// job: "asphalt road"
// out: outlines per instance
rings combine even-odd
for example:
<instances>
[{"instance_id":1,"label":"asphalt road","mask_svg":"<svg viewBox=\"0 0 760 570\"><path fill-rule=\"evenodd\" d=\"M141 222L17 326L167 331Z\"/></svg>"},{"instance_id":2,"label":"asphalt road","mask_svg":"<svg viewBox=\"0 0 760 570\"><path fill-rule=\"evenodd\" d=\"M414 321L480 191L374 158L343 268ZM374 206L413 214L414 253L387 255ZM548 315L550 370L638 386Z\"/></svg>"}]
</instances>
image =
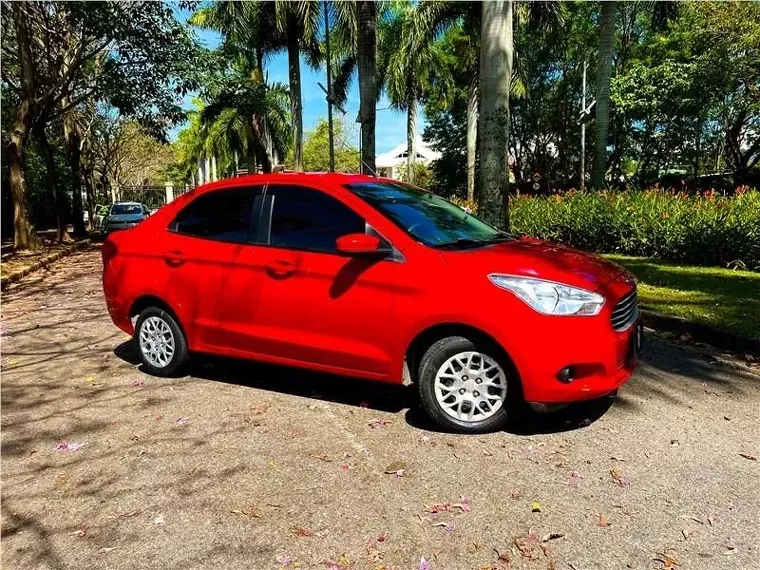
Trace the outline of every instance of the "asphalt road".
<instances>
[{"instance_id":1,"label":"asphalt road","mask_svg":"<svg viewBox=\"0 0 760 570\"><path fill-rule=\"evenodd\" d=\"M110 568L114 569L269 568L418 569L423 556L432 569L526 568L587 569L663 568L708 570L760 568L760 461L760 377L752 372L713 361L693 350L650 339L641 368L616 398L573 407L553 415L520 417L504 432L479 437L438 433L417 409L413 390L236 361L195 359L185 378L163 380L141 373L126 337L111 324L101 295L99 252L90 250L28 277L2 295L2 567L7 568Z\"/></svg>"}]
</instances>

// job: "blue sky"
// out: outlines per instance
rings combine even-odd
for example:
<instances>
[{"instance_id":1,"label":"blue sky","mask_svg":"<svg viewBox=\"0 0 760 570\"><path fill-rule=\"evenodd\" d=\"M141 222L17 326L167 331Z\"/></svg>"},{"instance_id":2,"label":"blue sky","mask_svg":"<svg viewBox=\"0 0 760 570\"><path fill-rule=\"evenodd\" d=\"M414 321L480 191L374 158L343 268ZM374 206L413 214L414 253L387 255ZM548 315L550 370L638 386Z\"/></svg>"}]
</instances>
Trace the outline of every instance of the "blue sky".
<instances>
[{"instance_id":1,"label":"blue sky","mask_svg":"<svg viewBox=\"0 0 760 570\"><path fill-rule=\"evenodd\" d=\"M302 59L301 64L302 98L304 131L307 132L314 128L319 119L327 116L327 106L324 93L316 83L319 82L326 86L325 68L313 70ZM391 105L384 95L377 105L376 138L376 153L383 153L406 141L406 114L387 108ZM355 134L352 144L358 147L358 125L355 123L359 106L358 82L355 76L351 85L344 119L349 130ZM272 57L265 64L270 82L281 82L288 85L288 69L287 54L283 52ZM220 35L213 31L195 28L195 33L205 46L214 49L220 42ZM192 109L192 99L198 94L192 93L185 97L183 106L187 109ZM185 21L190 16L190 12L178 10L178 17ZM177 134L185 125L180 125L170 133L172 139L176 138ZM424 128L424 117L421 116L418 125L419 134ZM338 117L342 114L334 108L334 116Z\"/></svg>"}]
</instances>

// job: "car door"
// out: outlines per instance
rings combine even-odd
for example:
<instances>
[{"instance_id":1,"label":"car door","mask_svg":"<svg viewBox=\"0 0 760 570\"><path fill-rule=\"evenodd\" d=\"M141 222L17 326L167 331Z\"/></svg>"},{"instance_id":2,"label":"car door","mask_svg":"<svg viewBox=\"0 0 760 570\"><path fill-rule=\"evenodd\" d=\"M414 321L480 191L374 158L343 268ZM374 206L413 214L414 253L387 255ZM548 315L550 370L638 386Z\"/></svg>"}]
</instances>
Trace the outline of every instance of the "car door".
<instances>
[{"instance_id":1,"label":"car door","mask_svg":"<svg viewBox=\"0 0 760 570\"><path fill-rule=\"evenodd\" d=\"M266 190L259 239L266 246L257 254L261 277L258 308L250 329L251 344L258 351L288 361L306 363L331 371L381 378L389 375L392 284L397 278L401 263L394 259L373 259L340 255L336 251L336 238L353 233L374 232L360 215L333 196L318 189L299 185L269 185Z\"/></svg>"},{"instance_id":2,"label":"car door","mask_svg":"<svg viewBox=\"0 0 760 570\"><path fill-rule=\"evenodd\" d=\"M192 330L187 331L193 350L207 350L213 347L226 347L229 341L228 325L234 330L237 320L250 318L255 310L257 281L251 278L249 265L241 263L241 256L254 240L257 234L258 212L261 208L263 188L259 186L224 189L203 193L182 209L170 225L163 253L168 276L165 286L175 300L182 325Z\"/></svg>"}]
</instances>

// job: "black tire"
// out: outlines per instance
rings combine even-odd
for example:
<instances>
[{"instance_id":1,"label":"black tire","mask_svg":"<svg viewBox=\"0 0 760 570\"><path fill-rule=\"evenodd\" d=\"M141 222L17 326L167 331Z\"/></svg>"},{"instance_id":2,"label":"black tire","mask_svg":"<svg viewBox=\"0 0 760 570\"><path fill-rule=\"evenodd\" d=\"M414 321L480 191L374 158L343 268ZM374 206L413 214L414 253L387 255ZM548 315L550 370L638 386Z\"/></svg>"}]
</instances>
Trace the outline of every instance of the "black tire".
<instances>
[{"instance_id":1,"label":"black tire","mask_svg":"<svg viewBox=\"0 0 760 570\"><path fill-rule=\"evenodd\" d=\"M509 403L512 398L516 381L512 376L512 368L506 365L498 351L491 346L478 344L464 337L456 336L442 339L434 343L425 353L420 362L417 381L420 396L423 407L434 422L448 430L463 433L483 433L495 431L503 428L507 422ZM447 414L437 400L435 394L435 381L438 371L447 360L458 353L476 351L492 358L504 372L507 384L507 392L506 397L500 409L493 415L480 421L462 421Z\"/></svg>"},{"instance_id":2,"label":"black tire","mask_svg":"<svg viewBox=\"0 0 760 570\"><path fill-rule=\"evenodd\" d=\"M133 340L145 371L154 376L166 377L175 375L187 361L189 357L186 338L180 326L171 314L160 308L151 306L141 312L136 323ZM140 331L150 317L158 318L166 324L171 332L174 343L174 352L167 364L163 366L157 366L149 361L141 348L140 337Z\"/></svg>"}]
</instances>

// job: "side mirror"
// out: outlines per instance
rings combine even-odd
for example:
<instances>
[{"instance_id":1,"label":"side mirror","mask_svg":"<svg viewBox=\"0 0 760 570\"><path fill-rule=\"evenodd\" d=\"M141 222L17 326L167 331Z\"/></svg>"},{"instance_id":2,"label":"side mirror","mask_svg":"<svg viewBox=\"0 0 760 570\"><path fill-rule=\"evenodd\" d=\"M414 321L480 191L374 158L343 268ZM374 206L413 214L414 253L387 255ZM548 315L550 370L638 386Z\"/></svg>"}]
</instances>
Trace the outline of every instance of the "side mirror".
<instances>
[{"instance_id":1,"label":"side mirror","mask_svg":"<svg viewBox=\"0 0 760 570\"><path fill-rule=\"evenodd\" d=\"M356 256L379 257L385 257L391 253L391 249L387 247L382 247L380 238L371 235L356 233L346 235L341 237L336 240L336 247L338 252L347 255Z\"/></svg>"}]
</instances>

